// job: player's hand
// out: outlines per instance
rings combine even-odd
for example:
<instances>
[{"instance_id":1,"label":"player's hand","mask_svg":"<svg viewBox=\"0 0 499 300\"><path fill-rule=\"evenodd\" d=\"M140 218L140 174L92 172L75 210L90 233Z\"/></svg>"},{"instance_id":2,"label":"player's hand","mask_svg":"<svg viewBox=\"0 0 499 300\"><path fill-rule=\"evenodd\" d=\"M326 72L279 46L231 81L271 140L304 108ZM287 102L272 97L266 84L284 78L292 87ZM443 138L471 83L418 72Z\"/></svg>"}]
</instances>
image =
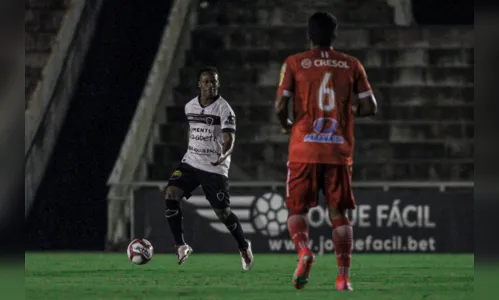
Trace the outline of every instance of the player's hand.
<instances>
[{"instance_id":1,"label":"player's hand","mask_svg":"<svg viewBox=\"0 0 499 300\"><path fill-rule=\"evenodd\" d=\"M281 127L281 133L286 134L290 134L291 132L292 126L293 125L288 123L287 126Z\"/></svg>"},{"instance_id":2,"label":"player's hand","mask_svg":"<svg viewBox=\"0 0 499 300\"><path fill-rule=\"evenodd\" d=\"M281 128L281 133L286 134L290 134L291 130L291 128Z\"/></svg>"},{"instance_id":3,"label":"player's hand","mask_svg":"<svg viewBox=\"0 0 499 300\"><path fill-rule=\"evenodd\" d=\"M218 160L215 162L211 162L210 161L211 165L216 166L218 166L221 162L220 158L219 160Z\"/></svg>"},{"instance_id":4,"label":"player's hand","mask_svg":"<svg viewBox=\"0 0 499 300\"><path fill-rule=\"evenodd\" d=\"M291 120L289 119L287 119L286 126L281 127L281 133L288 134L292 133L291 132L292 126L293 124Z\"/></svg>"},{"instance_id":5,"label":"player's hand","mask_svg":"<svg viewBox=\"0 0 499 300\"><path fill-rule=\"evenodd\" d=\"M218 154L218 158L217 161L213 162L209 162L212 164L210 165L216 166L223 162L223 160L226 158L220 154Z\"/></svg>"}]
</instances>

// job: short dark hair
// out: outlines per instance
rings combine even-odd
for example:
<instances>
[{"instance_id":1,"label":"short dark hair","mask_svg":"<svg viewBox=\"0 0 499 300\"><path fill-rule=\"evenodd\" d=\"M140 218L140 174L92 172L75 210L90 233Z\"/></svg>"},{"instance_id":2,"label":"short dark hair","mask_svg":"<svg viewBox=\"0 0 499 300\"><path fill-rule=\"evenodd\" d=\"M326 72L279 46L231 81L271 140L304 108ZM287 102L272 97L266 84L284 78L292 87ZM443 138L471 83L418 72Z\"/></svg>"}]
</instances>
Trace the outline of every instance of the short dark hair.
<instances>
[{"instance_id":1,"label":"short dark hair","mask_svg":"<svg viewBox=\"0 0 499 300\"><path fill-rule=\"evenodd\" d=\"M309 18L308 23L308 31L309 37L314 45L324 47L328 47L332 45L337 36L337 28L338 24L335 16L329 13L325 12L316 12Z\"/></svg>"},{"instance_id":2,"label":"short dark hair","mask_svg":"<svg viewBox=\"0 0 499 300\"><path fill-rule=\"evenodd\" d=\"M217 68L213 66L206 66L202 68L198 71L198 80L199 80L202 74L205 73L219 74Z\"/></svg>"}]
</instances>

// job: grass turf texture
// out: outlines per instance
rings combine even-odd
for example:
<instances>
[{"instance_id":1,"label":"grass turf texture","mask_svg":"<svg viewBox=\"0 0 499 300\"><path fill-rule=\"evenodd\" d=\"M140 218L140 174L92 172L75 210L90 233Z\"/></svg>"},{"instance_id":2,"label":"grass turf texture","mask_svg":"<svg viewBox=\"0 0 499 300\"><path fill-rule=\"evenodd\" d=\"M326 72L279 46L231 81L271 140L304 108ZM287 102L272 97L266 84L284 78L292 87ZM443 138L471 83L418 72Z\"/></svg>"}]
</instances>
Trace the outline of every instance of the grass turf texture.
<instances>
[{"instance_id":1,"label":"grass turf texture","mask_svg":"<svg viewBox=\"0 0 499 300\"><path fill-rule=\"evenodd\" d=\"M319 299L368 299L372 300L407 299L472 299L474 291L474 255L441 255L385 254L381 255L353 254L352 282L355 292L335 292L334 287L336 264L333 254L318 256L309 283L304 290L296 291L291 283L292 274L296 266L296 255L271 254L267 255L257 254L253 270L242 273L239 254L227 255L192 254L183 266L176 265L176 256L157 254L148 264L141 266L132 265L127 259L126 254L74 253L25 253L25 287L26 299L149 299L242 299L246 300L283 299L287 300L296 299L304 300Z\"/></svg>"}]
</instances>

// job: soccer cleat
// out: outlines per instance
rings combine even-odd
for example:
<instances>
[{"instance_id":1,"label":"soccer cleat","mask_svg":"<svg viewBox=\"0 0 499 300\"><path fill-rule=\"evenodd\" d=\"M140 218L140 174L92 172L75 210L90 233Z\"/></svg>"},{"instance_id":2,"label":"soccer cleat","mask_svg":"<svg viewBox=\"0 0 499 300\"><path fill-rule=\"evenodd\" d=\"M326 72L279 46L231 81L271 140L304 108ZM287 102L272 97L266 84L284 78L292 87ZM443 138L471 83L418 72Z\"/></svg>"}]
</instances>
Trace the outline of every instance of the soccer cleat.
<instances>
[{"instance_id":1,"label":"soccer cleat","mask_svg":"<svg viewBox=\"0 0 499 300\"><path fill-rule=\"evenodd\" d=\"M298 264L296 269L294 273L292 282L296 289L303 289L308 282L312 266L315 262L315 257L309 248L305 248L300 251L299 255Z\"/></svg>"},{"instance_id":2,"label":"soccer cleat","mask_svg":"<svg viewBox=\"0 0 499 300\"><path fill-rule=\"evenodd\" d=\"M341 275L337 275L336 282L336 287L337 291L353 291L353 289L351 285L349 276Z\"/></svg>"},{"instance_id":3,"label":"soccer cleat","mask_svg":"<svg viewBox=\"0 0 499 300\"><path fill-rule=\"evenodd\" d=\"M251 241L247 240L246 240L248 244L248 248L245 250L240 250L240 254L242 263L242 269L245 271L247 271L251 269L254 261L254 257L252 251L251 245Z\"/></svg>"},{"instance_id":4,"label":"soccer cleat","mask_svg":"<svg viewBox=\"0 0 499 300\"><path fill-rule=\"evenodd\" d=\"M178 258L178 264L180 265L184 263L184 262L189 256L193 251L193 250L190 246L185 244L186 245L175 246L176 253Z\"/></svg>"}]
</instances>

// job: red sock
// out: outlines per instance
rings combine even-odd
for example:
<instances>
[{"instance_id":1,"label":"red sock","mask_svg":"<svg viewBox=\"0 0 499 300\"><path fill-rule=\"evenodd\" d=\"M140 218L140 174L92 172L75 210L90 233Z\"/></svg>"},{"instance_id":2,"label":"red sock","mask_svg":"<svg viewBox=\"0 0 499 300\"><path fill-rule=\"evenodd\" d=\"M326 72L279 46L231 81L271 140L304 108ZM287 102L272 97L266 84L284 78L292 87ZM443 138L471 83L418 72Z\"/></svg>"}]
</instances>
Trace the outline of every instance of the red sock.
<instances>
[{"instance_id":1,"label":"red sock","mask_svg":"<svg viewBox=\"0 0 499 300\"><path fill-rule=\"evenodd\" d=\"M336 255L338 268L338 275L344 275L349 276L350 267L351 263L352 245L353 241L353 229L347 217L341 219L333 220L333 230L332 235L335 248Z\"/></svg>"},{"instance_id":2,"label":"red sock","mask_svg":"<svg viewBox=\"0 0 499 300\"><path fill-rule=\"evenodd\" d=\"M295 245L297 252L299 252L303 249L308 247L308 235L309 231L307 219L307 215L292 215L287 219L288 230L293 241Z\"/></svg>"}]
</instances>

